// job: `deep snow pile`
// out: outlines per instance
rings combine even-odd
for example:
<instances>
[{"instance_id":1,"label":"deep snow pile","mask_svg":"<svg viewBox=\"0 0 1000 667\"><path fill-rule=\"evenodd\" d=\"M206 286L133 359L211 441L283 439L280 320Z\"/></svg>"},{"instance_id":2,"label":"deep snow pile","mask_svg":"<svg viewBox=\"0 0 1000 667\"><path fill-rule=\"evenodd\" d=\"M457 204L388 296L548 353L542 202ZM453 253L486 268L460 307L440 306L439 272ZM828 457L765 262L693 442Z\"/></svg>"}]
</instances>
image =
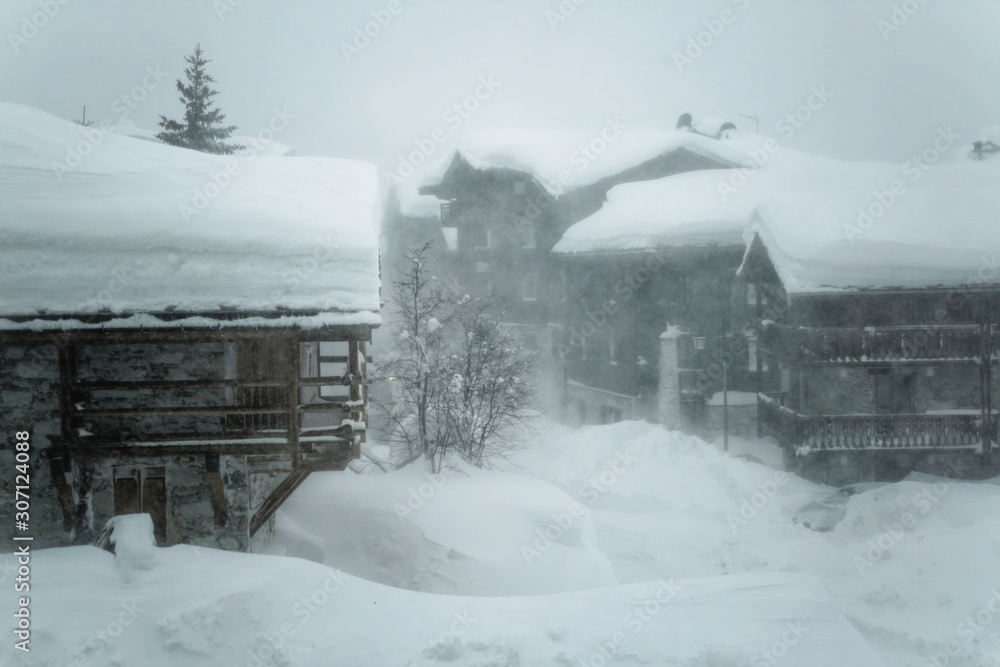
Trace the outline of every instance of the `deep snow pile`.
<instances>
[{"instance_id":1,"label":"deep snow pile","mask_svg":"<svg viewBox=\"0 0 1000 667\"><path fill-rule=\"evenodd\" d=\"M324 158L210 155L120 135L96 127L84 128L23 105L1 103L0 118L0 262L6 269L0 315L28 315L44 310L50 314L135 313L176 310L181 313L238 309L269 312L284 310L327 311L320 317L255 322L265 325L379 324L379 192L375 166L355 161ZM126 324L149 327L163 323L147 315ZM171 326L205 324L175 320ZM1 327L26 326L0 320Z\"/></svg>"},{"instance_id":2,"label":"deep snow pile","mask_svg":"<svg viewBox=\"0 0 1000 667\"><path fill-rule=\"evenodd\" d=\"M783 664L810 667L879 664L868 646L836 610L827 593L812 578L767 574L673 582L662 581L546 596L477 598L418 593L380 585L299 559L240 554L183 546L160 549L158 566L150 570L134 570L127 579L112 554L90 547L55 548L34 554L33 569L31 654L16 653L9 640L0 645L0 665L109 665L157 667L239 665L258 667L263 665L339 667L451 664L472 666L649 664L686 666L735 665L780 654Z\"/></svg>"},{"instance_id":3,"label":"deep snow pile","mask_svg":"<svg viewBox=\"0 0 1000 667\"><path fill-rule=\"evenodd\" d=\"M922 666L940 664L986 667L1000 665L1000 489L996 485L953 482L900 482L851 497L845 520L829 533L816 533L794 523L791 516L808 501L830 490L761 465L728 457L698 439L643 423L628 422L576 430L553 426L514 459L518 470L552 482L589 507L601 545L622 583L669 577L685 577L766 571L808 574L823 582L849 619L892 665ZM614 467L619 452L628 456L631 465Z\"/></svg>"},{"instance_id":4,"label":"deep snow pile","mask_svg":"<svg viewBox=\"0 0 1000 667\"><path fill-rule=\"evenodd\" d=\"M471 595L524 595L586 589L617 584L609 562L597 546L596 534L585 507L554 486L529 477L478 469L459 462L435 475L419 463L399 471L373 475L311 475L277 513L278 538L268 552L305 557L384 584L428 592Z\"/></svg>"},{"instance_id":5,"label":"deep snow pile","mask_svg":"<svg viewBox=\"0 0 1000 667\"><path fill-rule=\"evenodd\" d=\"M89 547L40 551L33 556L32 605L34 636L29 665L66 665L78 657L91 665L420 665L444 662L456 665L673 665L696 666L787 665L996 666L1000 657L1000 486L988 484L906 481L852 496L844 520L829 533L812 532L791 520L798 507L831 490L721 451L697 438L639 422L581 428L547 427L498 471L466 468L438 478L415 466L389 474L317 473L283 506L274 551L309 559L227 553L181 546L157 550L153 560L136 522L128 521L118 557ZM0 665L16 658L9 643L0 647ZM11 573L10 558L0 561L0 573Z\"/></svg>"}]
</instances>

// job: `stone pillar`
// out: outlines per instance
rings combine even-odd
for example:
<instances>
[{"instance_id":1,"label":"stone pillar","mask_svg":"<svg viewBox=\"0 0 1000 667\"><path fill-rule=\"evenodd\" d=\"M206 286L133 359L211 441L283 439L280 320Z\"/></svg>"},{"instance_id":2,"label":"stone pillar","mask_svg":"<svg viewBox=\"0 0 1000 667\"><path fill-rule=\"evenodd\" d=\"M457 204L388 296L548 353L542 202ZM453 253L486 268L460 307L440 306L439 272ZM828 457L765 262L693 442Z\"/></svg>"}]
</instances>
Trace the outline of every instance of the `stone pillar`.
<instances>
[{"instance_id":1,"label":"stone pillar","mask_svg":"<svg viewBox=\"0 0 1000 667\"><path fill-rule=\"evenodd\" d=\"M678 348L680 337L686 334L678 327L672 326L660 335L659 379L657 412L659 422L669 429L676 430L681 429L681 399L678 372L679 368L679 359Z\"/></svg>"}]
</instances>

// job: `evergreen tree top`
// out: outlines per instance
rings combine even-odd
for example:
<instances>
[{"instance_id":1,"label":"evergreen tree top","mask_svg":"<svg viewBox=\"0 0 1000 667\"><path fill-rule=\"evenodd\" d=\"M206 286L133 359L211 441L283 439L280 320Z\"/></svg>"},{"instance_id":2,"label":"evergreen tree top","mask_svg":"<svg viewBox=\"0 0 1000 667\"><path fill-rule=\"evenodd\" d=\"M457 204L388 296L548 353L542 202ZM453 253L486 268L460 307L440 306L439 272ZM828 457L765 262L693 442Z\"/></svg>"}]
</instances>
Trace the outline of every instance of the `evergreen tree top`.
<instances>
[{"instance_id":1,"label":"evergreen tree top","mask_svg":"<svg viewBox=\"0 0 1000 667\"><path fill-rule=\"evenodd\" d=\"M241 145L225 143L238 126L221 126L225 116L219 108L213 108L212 98L219 93L210 86L215 80L206 70L206 65L211 61L204 58L200 44L196 44L193 54L184 58L189 65L184 71L187 84L178 78L176 84L181 100L185 107L184 121L180 122L161 115L159 124L164 130L155 136L165 143L209 153L230 154L245 147Z\"/></svg>"}]
</instances>

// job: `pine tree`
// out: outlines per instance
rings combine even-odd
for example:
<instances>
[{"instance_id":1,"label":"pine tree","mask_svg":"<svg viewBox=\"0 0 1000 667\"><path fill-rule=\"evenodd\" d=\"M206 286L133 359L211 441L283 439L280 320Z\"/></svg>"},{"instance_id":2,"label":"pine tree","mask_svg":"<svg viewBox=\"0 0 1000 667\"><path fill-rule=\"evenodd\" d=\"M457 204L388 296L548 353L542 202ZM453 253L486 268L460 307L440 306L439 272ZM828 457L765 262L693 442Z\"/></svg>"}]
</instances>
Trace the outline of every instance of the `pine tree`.
<instances>
[{"instance_id":1,"label":"pine tree","mask_svg":"<svg viewBox=\"0 0 1000 667\"><path fill-rule=\"evenodd\" d=\"M167 144L215 154L230 154L246 147L241 145L224 143L238 127L234 126L218 127L225 117L221 110L212 107L212 98L219 93L209 86L216 80L205 71L205 67L210 61L203 58L203 53L199 43L191 56L186 57L189 67L185 68L186 86L179 78L176 83L180 98L185 107L184 123L162 117L159 124L164 129L155 137Z\"/></svg>"}]
</instances>

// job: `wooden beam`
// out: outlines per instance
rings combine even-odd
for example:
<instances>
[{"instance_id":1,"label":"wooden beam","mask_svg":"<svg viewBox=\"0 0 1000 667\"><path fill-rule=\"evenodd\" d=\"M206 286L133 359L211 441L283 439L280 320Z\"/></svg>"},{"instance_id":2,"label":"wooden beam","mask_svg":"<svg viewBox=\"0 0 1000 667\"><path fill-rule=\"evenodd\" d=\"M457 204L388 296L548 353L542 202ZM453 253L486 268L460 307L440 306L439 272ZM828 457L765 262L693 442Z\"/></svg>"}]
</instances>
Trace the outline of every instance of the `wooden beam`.
<instances>
[{"instance_id":1,"label":"wooden beam","mask_svg":"<svg viewBox=\"0 0 1000 667\"><path fill-rule=\"evenodd\" d=\"M216 526L225 526L228 520L227 501L225 491L224 483L222 479L220 467L220 455L216 452L210 452L205 454L208 487L209 486L214 514L214 522Z\"/></svg>"},{"instance_id":2,"label":"wooden beam","mask_svg":"<svg viewBox=\"0 0 1000 667\"><path fill-rule=\"evenodd\" d=\"M301 459L301 452L299 440L301 425L301 419L299 406L301 401L300 379L302 372L302 364L301 343L297 340L292 340L289 345L287 392L288 428L288 442L289 450L292 460L293 469L299 467Z\"/></svg>"},{"instance_id":3,"label":"wooden beam","mask_svg":"<svg viewBox=\"0 0 1000 667\"><path fill-rule=\"evenodd\" d=\"M274 489L251 519L250 524L250 536L253 537L292 493L305 481L311 471L308 467L301 467L288 474L282 482Z\"/></svg>"}]
</instances>

